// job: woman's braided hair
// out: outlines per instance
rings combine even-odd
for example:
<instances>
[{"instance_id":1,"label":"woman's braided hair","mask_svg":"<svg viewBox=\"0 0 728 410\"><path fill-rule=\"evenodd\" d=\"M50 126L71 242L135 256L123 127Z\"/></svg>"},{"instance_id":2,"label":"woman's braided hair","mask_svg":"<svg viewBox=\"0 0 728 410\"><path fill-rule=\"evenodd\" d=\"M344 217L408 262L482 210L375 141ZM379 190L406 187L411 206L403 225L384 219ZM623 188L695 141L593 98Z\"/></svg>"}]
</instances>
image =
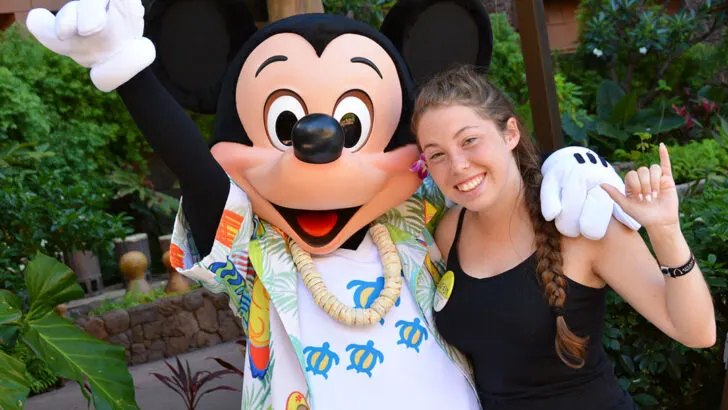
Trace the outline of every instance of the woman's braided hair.
<instances>
[{"instance_id":1,"label":"woman's braided hair","mask_svg":"<svg viewBox=\"0 0 728 410\"><path fill-rule=\"evenodd\" d=\"M436 75L422 87L417 98L411 123L413 133L417 136L417 124L424 113L430 109L448 105L461 105L473 108L484 118L493 121L501 132L505 132L507 123L510 118L516 118L521 137L519 143L513 152L524 184L524 198L535 232L537 252L537 270L545 297L556 315L556 329L555 348L558 355L565 364L577 369L584 365L588 338L577 337L568 327L564 317L564 306L566 299L567 279L563 272L563 260L561 250L561 236L554 223L545 221L541 215L540 190L542 178L538 150L505 94L488 82L485 73L473 66L464 65Z\"/></svg>"}]
</instances>

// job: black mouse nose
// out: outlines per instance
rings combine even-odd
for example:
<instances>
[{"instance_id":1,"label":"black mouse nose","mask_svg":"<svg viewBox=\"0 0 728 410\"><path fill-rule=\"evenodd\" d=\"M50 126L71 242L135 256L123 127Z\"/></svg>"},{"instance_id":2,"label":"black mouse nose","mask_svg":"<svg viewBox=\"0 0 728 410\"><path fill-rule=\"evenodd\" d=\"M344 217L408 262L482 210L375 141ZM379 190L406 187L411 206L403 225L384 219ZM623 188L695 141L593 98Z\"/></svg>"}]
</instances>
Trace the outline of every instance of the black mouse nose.
<instances>
[{"instance_id":1,"label":"black mouse nose","mask_svg":"<svg viewBox=\"0 0 728 410\"><path fill-rule=\"evenodd\" d=\"M324 164L332 162L340 157L344 146L344 134L340 125L333 117L323 114L311 114L301 118L294 126L292 132L292 143L295 155L298 159L304 162L314 164Z\"/></svg>"}]
</instances>

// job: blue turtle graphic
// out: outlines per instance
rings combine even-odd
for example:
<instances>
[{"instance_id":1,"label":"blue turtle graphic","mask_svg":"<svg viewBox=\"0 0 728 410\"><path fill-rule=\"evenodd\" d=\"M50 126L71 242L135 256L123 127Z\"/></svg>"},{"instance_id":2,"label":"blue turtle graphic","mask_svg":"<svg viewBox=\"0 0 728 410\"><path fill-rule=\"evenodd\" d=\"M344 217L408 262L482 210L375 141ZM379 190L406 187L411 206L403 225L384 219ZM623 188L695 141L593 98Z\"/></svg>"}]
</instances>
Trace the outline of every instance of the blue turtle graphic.
<instances>
[{"instance_id":1,"label":"blue turtle graphic","mask_svg":"<svg viewBox=\"0 0 728 410\"><path fill-rule=\"evenodd\" d=\"M419 318L415 318L411 323L403 320L398 321L395 325L395 327L400 327L400 339L396 345L403 344L408 348L414 348L419 354L419 347L423 340L428 339L428 333L425 327L420 324Z\"/></svg>"},{"instance_id":2,"label":"blue turtle graphic","mask_svg":"<svg viewBox=\"0 0 728 410\"><path fill-rule=\"evenodd\" d=\"M353 296L355 308L361 308L365 309L370 308L375 299L379 296L384 286L385 277L381 276L374 281L353 280L347 284L347 289L356 288ZM399 306L401 297L395 302L395 306ZM384 325L384 320L382 317L380 324Z\"/></svg>"},{"instance_id":3,"label":"blue turtle graphic","mask_svg":"<svg viewBox=\"0 0 728 410\"><path fill-rule=\"evenodd\" d=\"M310 346L303 349L303 353L308 355L306 359L307 363L306 371L311 371L314 375L318 374L323 375L325 379L329 379L327 374L333 364L339 365L339 359L338 355L329 349L330 345L328 342L324 342L322 347L316 347Z\"/></svg>"},{"instance_id":4,"label":"blue turtle graphic","mask_svg":"<svg viewBox=\"0 0 728 410\"><path fill-rule=\"evenodd\" d=\"M361 345L351 344L347 346L346 351L352 350L350 357L351 364L347 368L347 370L353 369L357 371L357 373L366 373L369 377L373 377L371 373L378 361L382 364L384 359L383 353L374 348L374 344L373 341L369 340L366 345Z\"/></svg>"}]
</instances>

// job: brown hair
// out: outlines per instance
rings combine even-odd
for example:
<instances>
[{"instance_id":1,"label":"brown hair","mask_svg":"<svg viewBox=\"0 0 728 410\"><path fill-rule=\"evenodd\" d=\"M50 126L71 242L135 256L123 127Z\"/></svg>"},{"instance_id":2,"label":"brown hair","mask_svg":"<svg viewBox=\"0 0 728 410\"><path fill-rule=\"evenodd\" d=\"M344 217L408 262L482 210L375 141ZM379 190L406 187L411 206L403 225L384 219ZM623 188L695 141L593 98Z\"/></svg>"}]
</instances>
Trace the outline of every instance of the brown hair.
<instances>
[{"instance_id":1,"label":"brown hair","mask_svg":"<svg viewBox=\"0 0 728 410\"><path fill-rule=\"evenodd\" d=\"M514 151L514 156L524 184L525 201L535 232L537 252L537 267L543 292L556 315L556 330L555 347L558 355L565 364L574 368L583 367L586 356L586 345L589 339L576 336L567 326L563 309L566 298L566 277L562 271L563 261L561 250L561 236L554 223L545 221L541 215L540 192L542 177L540 169L539 152L505 94L488 82L485 73L472 66L460 66L435 76L423 86L416 101L411 124L413 133L417 136L417 126L423 114L430 109L454 104L470 107L484 118L493 121L500 131L504 133L509 118L515 118L521 135L520 141Z\"/></svg>"}]
</instances>

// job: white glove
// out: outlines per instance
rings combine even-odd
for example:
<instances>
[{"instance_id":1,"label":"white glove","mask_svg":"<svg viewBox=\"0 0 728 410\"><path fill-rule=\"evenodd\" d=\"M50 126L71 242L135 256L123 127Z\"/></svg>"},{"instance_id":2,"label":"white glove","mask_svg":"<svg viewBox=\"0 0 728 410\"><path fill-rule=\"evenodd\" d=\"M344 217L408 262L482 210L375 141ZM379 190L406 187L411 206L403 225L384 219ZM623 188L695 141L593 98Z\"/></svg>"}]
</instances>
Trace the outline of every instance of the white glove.
<instances>
[{"instance_id":1,"label":"white glove","mask_svg":"<svg viewBox=\"0 0 728 410\"><path fill-rule=\"evenodd\" d=\"M541 190L541 198L542 214L547 221L555 220L556 228L566 237L576 237L580 235L593 240L601 239L606 233L612 215L625 225L634 230L640 229L641 225L622 210L600 186L604 183L614 186L624 194L625 184L611 165L601 158L593 151L583 147L567 147L557 151L547 158L542 167L543 180Z\"/></svg>"},{"instance_id":2,"label":"white glove","mask_svg":"<svg viewBox=\"0 0 728 410\"><path fill-rule=\"evenodd\" d=\"M26 22L28 29L45 47L58 54L70 57L79 64L91 69L90 75L93 83L99 90L106 92L112 91L129 80L153 62L156 55L153 43L148 39L143 37L144 23L144 8L140 0L78 0L67 3L55 16L47 9L34 9L29 12Z\"/></svg>"}]
</instances>

